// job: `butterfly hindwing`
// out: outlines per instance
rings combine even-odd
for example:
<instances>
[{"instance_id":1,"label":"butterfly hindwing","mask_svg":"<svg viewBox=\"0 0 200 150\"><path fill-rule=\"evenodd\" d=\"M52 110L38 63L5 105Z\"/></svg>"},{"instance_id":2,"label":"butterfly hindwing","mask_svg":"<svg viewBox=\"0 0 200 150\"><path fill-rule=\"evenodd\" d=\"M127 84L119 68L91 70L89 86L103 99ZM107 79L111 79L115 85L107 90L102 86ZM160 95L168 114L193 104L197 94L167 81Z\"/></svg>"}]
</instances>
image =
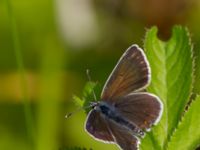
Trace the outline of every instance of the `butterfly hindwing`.
<instances>
[{"instance_id":1,"label":"butterfly hindwing","mask_svg":"<svg viewBox=\"0 0 200 150\"><path fill-rule=\"evenodd\" d=\"M102 89L101 99L104 100L111 100L117 97L119 97L130 93L130 92L142 89L149 83L150 77L150 71L149 64L143 51L136 45L132 45L122 56L118 62L116 66L110 75L110 76L104 86L103 91Z\"/></svg>"},{"instance_id":2,"label":"butterfly hindwing","mask_svg":"<svg viewBox=\"0 0 200 150\"><path fill-rule=\"evenodd\" d=\"M107 118L103 118L97 111L93 110L89 113L88 119L86 121L85 129L91 136L97 140L98 140L109 143L114 143L118 145L121 149L126 150L138 150L139 142L140 144L139 139L125 128L121 126L118 125L112 121Z\"/></svg>"},{"instance_id":3,"label":"butterfly hindwing","mask_svg":"<svg viewBox=\"0 0 200 150\"><path fill-rule=\"evenodd\" d=\"M123 127L118 125L115 123L109 120L107 121L109 129L111 132L114 138L115 144L117 144L121 149L126 150L137 150L140 148L138 148L140 143L139 139L133 134L130 131Z\"/></svg>"},{"instance_id":4,"label":"butterfly hindwing","mask_svg":"<svg viewBox=\"0 0 200 150\"><path fill-rule=\"evenodd\" d=\"M144 92L139 92L141 93L132 93L123 97L120 97L116 102L115 106L118 111L123 117L127 119L131 122L137 125L140 129L144 130L148 130L150 127L158 122L162 113L162 104L158 97L152 94Z\"/></svg>"}]
</instances>

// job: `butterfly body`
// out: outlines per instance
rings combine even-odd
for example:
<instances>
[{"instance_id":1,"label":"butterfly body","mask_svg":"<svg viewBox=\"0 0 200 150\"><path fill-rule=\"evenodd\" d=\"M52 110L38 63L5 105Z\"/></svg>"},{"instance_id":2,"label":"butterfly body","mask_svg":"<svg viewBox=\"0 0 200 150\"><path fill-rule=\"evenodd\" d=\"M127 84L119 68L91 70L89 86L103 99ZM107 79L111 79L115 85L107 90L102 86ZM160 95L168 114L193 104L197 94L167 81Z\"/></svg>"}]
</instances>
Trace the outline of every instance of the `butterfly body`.
<instances>
[{"instance_id":1,"label":"butterfly body","mask_svg":"<svg viewBox=\"0 0 200 150\"><path fill-rule=\"evenodd\" d=\"M137 125L130 121L126 118L119 112L118 112L117 108L117 104L113 105L114 104L110 104L104 101L100 101L94 108L94 111L98 112L105 120L109 120L116 124L118 126L120 126L124 128L124 130L126 130L130 132L134 135L141 136L141 137L144 136L144 132L137 127Z\"/></svg>"},{"instance_id":2,"label":"butterfly body","mask_svg":"<svg viewBox=\"0 0 200 150\"><path fill-rule=\"evenodd\" d=\"M137 45L133 45L127 49L120 59L106 82L101 95L101 100L92 104L92 109L89 113L85 124L85 128L88 133L95 139L104 142L117 144L121 149L126 150L139 150L140 138L144 137L145 131L149 131L152 126L158 123L161 117L163 109L162 107L162 103L158 97L153 94L147 92L143 92L150 82L150 77L151 73L148 61L143 51Z\"/></svg>"}]
</instances>

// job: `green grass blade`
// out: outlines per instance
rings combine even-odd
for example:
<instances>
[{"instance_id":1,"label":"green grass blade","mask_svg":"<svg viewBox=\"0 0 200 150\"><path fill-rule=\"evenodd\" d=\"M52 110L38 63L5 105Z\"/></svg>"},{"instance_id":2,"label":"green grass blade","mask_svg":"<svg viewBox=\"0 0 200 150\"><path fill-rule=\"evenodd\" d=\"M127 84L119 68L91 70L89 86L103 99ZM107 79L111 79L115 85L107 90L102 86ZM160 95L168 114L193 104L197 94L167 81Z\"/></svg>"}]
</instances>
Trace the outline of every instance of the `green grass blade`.
<instances>
[{"instance_id":1,"label":"green grass blade","mask_svg":"<svg viewBox=\"0 0 200 150\"><path fill-rule=\"evenodd\" d=\"M195 100L194 100L189 108L189 109L185 114L182 120L179 124L178 127L174 133L168 146L168 150L194 150L200 143L200 127L199 129L200 121L200 115L199 111L200 103L200 96L197 96Z\"/></svg>"},{"instance_id":2,"label":"green grass blade","mask_svg":"<svg viewBox=\"0 0 200 150\"><path fill-rule=\"evenodd\" d=\"M161 120L157 126L153 128L153 131L148 134L143 141L141 148L145 150L150 148L158 150L160 149L164 149L173 132L176 128L186 105L189 99L192 87L192 72L193 66L192 57L192 48L190 44L190 39L188 35L188 31L184 28L176 25L173 29L172 36L169 41L165 42L162 41L157 38L157 28L155 27L152 28L147 32L144 46L148 59L150 63L152 74L152 78L150 86L148 87L148 91L157 95L160 97L164 105L164 109L163 114Z\"/></svg>"},{"instance_id":3,"label":"green grass blade","mask_svg":"<svg viewBox=\"0 0 200 150\"><path fill-rule=\"evenodd\" d=\"M6 0L8 13L10 21L11 32L13 41L13 46L16 58L16 62L18 67L18 71L20 76L20 85L22 93L22 98L24 105L24 111L26 123L27 131L29 138L30 138L30 142L33 143L34 139L34 130L32 116L31 112L31 108L27 88L27 79L25 73L25 69L23 61L23 58L21 50L20 41L19 35L17 27L16 20L12 7L11 2L10 0Z\"/></svg>"}]
</instances>

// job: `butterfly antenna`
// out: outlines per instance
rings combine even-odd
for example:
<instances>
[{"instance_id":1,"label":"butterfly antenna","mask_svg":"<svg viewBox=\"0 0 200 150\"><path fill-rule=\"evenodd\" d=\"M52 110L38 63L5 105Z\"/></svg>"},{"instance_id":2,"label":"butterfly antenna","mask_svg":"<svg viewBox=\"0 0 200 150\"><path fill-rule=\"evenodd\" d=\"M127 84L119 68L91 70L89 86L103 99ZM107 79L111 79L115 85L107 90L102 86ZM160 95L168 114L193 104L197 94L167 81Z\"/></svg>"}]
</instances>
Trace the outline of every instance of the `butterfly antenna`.
<instances>
[{"instance_id":1,"label":"butterfly antenna","mask_svg":"<svg viewBox=\"0 0 200 150\"><path fill-rule=\"evenodd\" d=\"M85 109L93 107L94 106L90 104L90 105L84 107L80 107L76 109L76 110L65 115L66 120L67 119L78 112L79 112Z\"/></svg>"},{"instance_id":2,"label":"butterfly antenna","mask_svg":"<svg viewBox=\"0 0 200 150\"><path fill-rule=\"evenodd\" d=\"M65 115L66 120L67 119L78 112L84 109L84 108L81 107L77 109L76 110Z\"/></svg>"},{"instance_id":3,"label":"butterfly antenna","mask_svg":"<svg viewBox=\"0 0 200 150\"><path fill-rule=\"evenodd\" d=\"M90 73L88 68L86 71L86 72L89 82L92 82L91 79ZM97 101L97 100L93 87L92 90L93 96L95 101Z\"/></svg>"}]
</instances>

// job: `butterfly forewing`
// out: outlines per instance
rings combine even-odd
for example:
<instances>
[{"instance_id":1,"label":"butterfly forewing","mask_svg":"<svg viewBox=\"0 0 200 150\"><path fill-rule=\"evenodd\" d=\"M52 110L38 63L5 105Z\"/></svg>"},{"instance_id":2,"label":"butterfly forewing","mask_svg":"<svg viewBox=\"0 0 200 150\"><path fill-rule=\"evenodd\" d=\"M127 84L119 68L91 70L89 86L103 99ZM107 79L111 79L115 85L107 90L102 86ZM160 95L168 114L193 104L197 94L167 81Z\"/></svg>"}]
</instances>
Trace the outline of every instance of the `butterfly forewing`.
<instances>
[{"instance_id":1,"label":"butterfly forewing","mask_svg":"<svg viewBox=\"0 0 200 150\"><path fill-rule=\"evenodd\" d=\"M107 124L105 120L100 114L100 113L95 110L91 110L91 111L88 115L88 117L86 121L85 128L88 133L93 137L98 140L100 140L104 142L114 142L112 135L108 129L108 128Z\"/></svg>"},{"instance_id":2,"label":"butterfly forewing","mask_svg":"<svg viewBox=\"0 0 200 150\"><path fill-rule=\"evenodd\" d=\"M138 93L133 93L119 98L119 100L116 100L116 102L115 106L119 113L125 118L131 122L137 125L140 129L144 130L148 130L150 127L158 122L162 113L162 104L158 97L152 94L150 94L145 92L142 92Z\"/></svg>"},{"instance_id":3,"label":"butterfly forewing","mask_svg":"<svg viewBox=\"0 0 200 150\"><path fill-rule=\"evenodd\" d=\"M111 100L117 97L119 97L130 93L130 92L142 89L149 83L150 77L150 70L148 62L142 50L136 45L132 45L122 56L105 84L103 90L102 89L101 99L104 100Z\"/></svg>"}]
</instances>

